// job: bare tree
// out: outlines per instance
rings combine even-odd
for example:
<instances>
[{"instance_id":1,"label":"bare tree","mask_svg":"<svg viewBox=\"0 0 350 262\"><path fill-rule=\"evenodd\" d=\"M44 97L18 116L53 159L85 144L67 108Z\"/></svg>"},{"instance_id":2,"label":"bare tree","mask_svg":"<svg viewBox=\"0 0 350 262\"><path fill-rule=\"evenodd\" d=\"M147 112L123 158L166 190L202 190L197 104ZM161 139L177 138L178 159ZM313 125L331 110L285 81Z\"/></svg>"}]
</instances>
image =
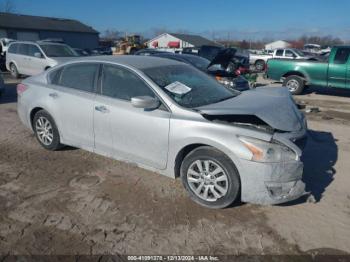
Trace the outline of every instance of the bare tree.
<instances>
[{"instance_id":1,"label":"bare tree","mask_svg":"<svg viewBox=\"0 0 350 262\"><path fill-rule=\"evenodd\" d=\"M3 2L2 0L0 7L0 11L7 13L11 13L15 12L15 4L13 0L4 0Z\"/></svg>"}]
</instances>

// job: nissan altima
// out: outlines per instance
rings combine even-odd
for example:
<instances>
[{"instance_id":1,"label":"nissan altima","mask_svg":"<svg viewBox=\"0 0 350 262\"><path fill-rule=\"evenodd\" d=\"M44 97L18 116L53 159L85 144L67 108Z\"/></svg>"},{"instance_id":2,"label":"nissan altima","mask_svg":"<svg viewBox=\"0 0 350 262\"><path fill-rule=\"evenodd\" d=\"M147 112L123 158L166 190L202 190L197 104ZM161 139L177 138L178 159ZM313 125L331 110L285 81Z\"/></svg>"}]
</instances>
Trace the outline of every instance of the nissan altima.
<instances>
[{"instance_id":1,"label":"nissan altima","mask_svg":"<svg viewBox=\"0 0 350 262\"><path fill-rule=\"evenodd\" d=\"M56 150L66 145L80 148L119 160L135 163L141 167L157 172L172 178L180 177L191 199L201 205L211 208L225 208L237 200L260 204L276 204L296 199L303 195L305 186L302 180L303 164L300 160L305 143L307 130L305 118L297 108L287 89L283 88L261 88L240 92L227 89L209 76L193 67L178 61L154 57L134 56L112 56L108 57L81 57L59 65L39 75L28 78L17 86L18 100L18 113L22 122L35 133L37 140L45 149Z\"/></svg>"}]
</instances>

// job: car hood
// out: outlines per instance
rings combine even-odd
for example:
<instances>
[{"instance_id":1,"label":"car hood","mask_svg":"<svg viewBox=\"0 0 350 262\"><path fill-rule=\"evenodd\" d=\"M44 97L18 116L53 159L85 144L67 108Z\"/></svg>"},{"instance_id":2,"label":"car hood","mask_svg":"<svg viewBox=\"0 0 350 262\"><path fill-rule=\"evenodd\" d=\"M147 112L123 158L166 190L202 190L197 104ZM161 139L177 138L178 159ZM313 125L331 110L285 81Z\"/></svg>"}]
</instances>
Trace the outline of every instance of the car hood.
<instances>
[{"instance_id":1,"label":"car hood","mask_svg":"<svg viewBox=\"0 0 350 262\"><path fill-rule=\"evenodd\" d=\"M235 55L237 51L236 49L232 48L227 48L218 52L218 53L207 67L208 68L214 65L218 64L222 66L223 68L227 68L228 65L230 61Z\"/></svg>"},{"instance_id":2,"label":"car hood","mask_svg":"<svg viewBox=\"0 0 350 262\"><path fill-rule=\"evenodd\" d=\"M287 132L300 131L302 128L302 114L297 108L287 88L265 87L246 91L235 97L224 101L196 108L202 114L210 116L239 116L241 119L245 116L254 116L258 118L274 129Z\"/></svg>"}]
</instances>

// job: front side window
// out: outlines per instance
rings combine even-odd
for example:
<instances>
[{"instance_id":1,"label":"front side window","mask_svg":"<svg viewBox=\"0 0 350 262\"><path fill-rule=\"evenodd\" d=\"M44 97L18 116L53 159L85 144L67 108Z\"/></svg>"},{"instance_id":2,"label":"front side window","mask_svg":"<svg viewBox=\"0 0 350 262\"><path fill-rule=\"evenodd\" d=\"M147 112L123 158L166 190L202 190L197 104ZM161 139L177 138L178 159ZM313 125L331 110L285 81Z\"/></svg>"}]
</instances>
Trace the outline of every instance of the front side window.
<instances>
[{"instance_id":1,"label":"front side window","mask_svg":"<svg viewBox=\"0 0 350 262\"><path fill-rule=\"evenodd\" d=\"M338 48L338 49L335 56L334 61L335 64L345 64L348 60L350 52L350 48Z\"/></svg>"},{"instance_id":2,"label":"front side window","mask_svg":"<svg viewBox=\"0 0 350 262\"><path fill-rule=\"evenodd\" d=\"M148 96L155 97L155 95L148 85L138 76L134 73L126 69L117 66L107 65L103 65L102 88L102 94L109 97L121 99L130 101L132 97L143 96Z\"/></svg>"},{"instance_id":3,"label":"front side window","mask_svg":"<svg viewBox=\"0 0 350 262\"><path fill-rule=\"evenodd\" d=\"M285 51L285 56L288 57L294 57L294 53L292 51L288 50Z\"/></svg>"},{"instance_id":4,"label":"front side window","mask_svg":"<svg viewBox=\"0 0 350 262\"><path fill-rule=\"evenodd\" d=\"M184 107L189 108L193 108L215 103L232 98L240 94L238 91L232 91L226 88L215 80L215 79L189 65L170 65L168 66L148 68L143 69L143 72L150 78L172 98L175 102ZM174 89L169 88L175 86Z\"/></svg>"},{"instance_id":5,"label":"front side window","mask_svg":"<svg viewBox=\"0 0 350 262\"><path fill-rule=\"evenodd\" d=\"M75 51L70 48L69 46L61 44L40 44L40 46L44 52L47 57L74 57L78 56Z\"/></svg>"},{"instance_id":6,"label":"front side window","mask_svg":"<svg viewBox=\"0 0 350 262\"><path fill-rule=\"evenodd\" d=\"M36 53L40 53L41 55L41 52L39 48L37 46L33 45L29 45L28 51L28 55L31 56L33 56L34 58L35 54Z\"/></svg>"},{"instance_id":7,"label":"front side window","mask_svg":"<svg viewBox=\"0 0 350 262\"><path fill-rule=\"evenodd\" d=\"M58 83L61 86L72 88L83 91L90 92L94 92L94 88L96 76L98 72L99 64L81 63L82 64L68 65L63 68L59 78ZM53 81L58 79L53 76Z\"/></svg>"}]
</instances>

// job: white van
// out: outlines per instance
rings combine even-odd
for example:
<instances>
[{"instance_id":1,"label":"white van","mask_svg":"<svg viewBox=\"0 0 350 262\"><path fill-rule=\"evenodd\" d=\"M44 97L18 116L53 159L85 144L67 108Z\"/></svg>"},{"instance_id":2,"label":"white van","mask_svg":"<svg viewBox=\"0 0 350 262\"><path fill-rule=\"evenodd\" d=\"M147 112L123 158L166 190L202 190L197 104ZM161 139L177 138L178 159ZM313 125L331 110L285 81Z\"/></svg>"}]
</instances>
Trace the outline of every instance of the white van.
<instances>
[{"instance_id":1,"label":"white van","mask_svg":"<svg viewBox=\"0 0 350 262\"><path fill-rule=\"evenodd\" d=\"M21 75L26 75L30 76L38 74L56 65L61 62L69 60L73 57L78 57L77 53L71 48L67 45L63 44L46 42L21 42L17 41L9 44L8 50L6 54L6 67L10 72L13 77L17 78Z\"/></svg>"}]
</instances>

